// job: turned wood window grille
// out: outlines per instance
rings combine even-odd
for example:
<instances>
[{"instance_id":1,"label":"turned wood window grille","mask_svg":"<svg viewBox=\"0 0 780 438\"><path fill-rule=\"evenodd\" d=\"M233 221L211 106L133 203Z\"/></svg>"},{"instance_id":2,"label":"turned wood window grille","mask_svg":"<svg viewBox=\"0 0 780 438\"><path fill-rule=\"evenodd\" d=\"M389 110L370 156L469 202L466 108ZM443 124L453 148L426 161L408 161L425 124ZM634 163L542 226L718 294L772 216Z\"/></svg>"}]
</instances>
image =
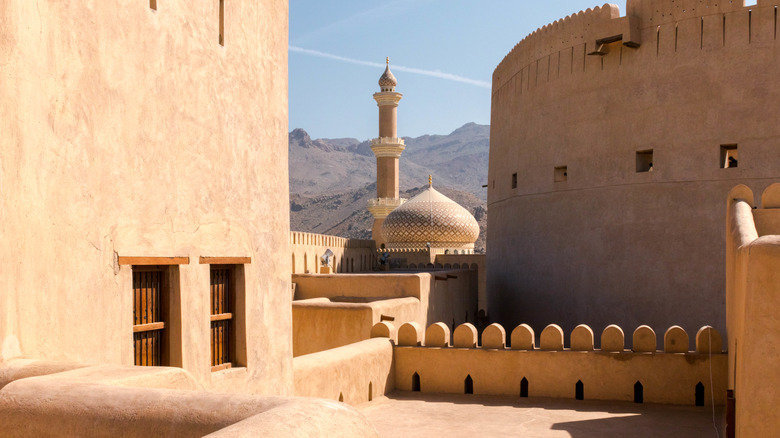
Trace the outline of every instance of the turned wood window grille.
<instances>
[{"instance_id":1,"label":"turned wood window grille","mask_svg":"<svg viewBox=\"0 0 780 438\"><path fill-rule=\"evenodd\" d=\"M139 366L163 366L162 354L163 350L163 332L165 328L164 314L162 306L164 279L164 272L162 268L154 267L133 267L133 329L134 351L134 365Z\"/></svg>"},{"instance_id":2,"label":"turned wood window grille","mask_svg":"<svg viewBox=\"0 0 780 438\"><path fill-rule=\"evenodd\" d=\"M232 277L232 267L223 265L212 265L210 277L211 319L211 359L212 371L215 371L232 367L233 357L232 351L234 347L232 340L233 324L234 317L233 313L234 291Z\"/></svg>"}]
</instances>

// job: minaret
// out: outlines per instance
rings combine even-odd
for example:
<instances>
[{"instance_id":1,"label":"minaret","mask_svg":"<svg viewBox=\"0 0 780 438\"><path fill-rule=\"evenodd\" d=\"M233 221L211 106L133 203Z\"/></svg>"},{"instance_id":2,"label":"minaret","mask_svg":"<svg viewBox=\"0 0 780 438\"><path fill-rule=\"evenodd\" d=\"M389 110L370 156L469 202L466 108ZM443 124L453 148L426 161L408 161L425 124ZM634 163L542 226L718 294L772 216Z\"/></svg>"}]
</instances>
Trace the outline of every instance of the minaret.
<instances>
[{"instance_id":1,"label":"minaret","mask_svg":"<svg viewBox=\"0 0 780 438\"><path fill-rule=\"evenodd\" d=\"M373 95L379 109L379 137L371 141L371 148L376 156L377 170L377 198L369 201L368 208L374 217L374 223L372 229L372 238L378 246L385 242L381 230L382 224L389 213L402 204L405 200L399 198L399 159L405 147L404 140L397 137L397 106L403 95L394 91L397 81L389 68L389 58L386 59L387 67L379 80L380 92Z\"/></svg>"}]
</instances>

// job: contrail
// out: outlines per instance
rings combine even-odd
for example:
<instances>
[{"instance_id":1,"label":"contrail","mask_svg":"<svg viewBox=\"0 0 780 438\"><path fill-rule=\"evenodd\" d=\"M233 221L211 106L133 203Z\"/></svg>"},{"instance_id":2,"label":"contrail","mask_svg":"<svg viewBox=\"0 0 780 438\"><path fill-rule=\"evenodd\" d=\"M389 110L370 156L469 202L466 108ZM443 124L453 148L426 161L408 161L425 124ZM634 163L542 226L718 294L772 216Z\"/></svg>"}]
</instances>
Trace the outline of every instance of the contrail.
<instances>
[{"instance_id":1,"label":"contrail","mask_svg":"<svg viewBox=\"0 0 780 438\"><path fill-rule=\"evenodd\" d=\"M392 68L394 70L429 76L453 81L490 89L491 85L489 82L471 79L456 75L439 71L421 69L396 65L394 64ZM289 51L350 63L360 65L381 68L386 65L374 62L360 60L304 48L290 45Z\"/></svg>"}]
</instances>

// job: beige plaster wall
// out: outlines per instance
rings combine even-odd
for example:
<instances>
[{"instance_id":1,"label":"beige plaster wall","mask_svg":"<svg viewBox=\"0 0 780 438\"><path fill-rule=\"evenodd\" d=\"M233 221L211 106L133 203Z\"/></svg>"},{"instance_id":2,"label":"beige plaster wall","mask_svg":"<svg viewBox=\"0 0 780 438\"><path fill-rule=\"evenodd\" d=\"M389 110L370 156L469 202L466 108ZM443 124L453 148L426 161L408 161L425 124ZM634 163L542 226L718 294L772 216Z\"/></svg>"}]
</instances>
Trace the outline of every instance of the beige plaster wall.
<instances>
[{"instance_id":1,"label":"beige plaster wall","mask_svg":"<svg viewBox=\"0 0 780 438\"><path fill-rule=\"evenodd\" d=\"M189 263L178 267L181 296L181 365L201 384L219 389L210 372L209 319L209 266L197 263L200 256L252 257L245 268L247 353L245 370L237 373L244 391L285 395L292 392L292 362L287 164L287 0L225 1L225 46L219 45L218 2L159 2L156 12L145 2L121 0L92 2L0 2L0 228L0 339L3 359L20 355L43 359L129 365L133 364L131 267L117 265L117 256L189 256Z\"/></svg>"},{"instance_id":2,"label":"beige plaster wall","mask_svg":"<svg viewBox=\"0 0 780 438\"><path fill-rule=\"evenodd\" d=\"M375 338L330 350L294 358L295 396L318 397L339 400L340 396L343 402L352 405L364 403L391 392L395 389L393 361L393 344L388 338Z\"/></svg>"},{"instance_id":3,"label":"beige plaster wall","mask_svg":"<svg viewBox=\"0 0 780 438\"><path fill-rule=\"evenodd\" d=\"M437 254L435 260L435 265L442 265L443 269L459 266L463 269L466 265L471 269L476 269L477 273L478 291L478 310L488 314L487 281L486 256L483 254L453 255L455 254Z\"/></svg>"},{"instance_id":4,"label":"beige plaster wall","mask_svg":"<svg viewBox=\"0 0 780 438\"><path fill-rule=\"evenodd\" d=\"M518 44L497 67L493 76L488 202L488 296L492 319L512 327L522 320L540 326L555 322L568 331L581 322L596 327L614 323L632 327L644 322L659 330L678 323L689 331L708 323L725 333L725 246L722 199L734 185L742 182L758 193L780 174L777 145L780 140L780 83L775 79L780 68L780 46L775 36L775 1L759 1L757 5L742 7L742 2L650 0L628 0L627 17L621 17L616 7L595 8L563 19L539 29ZM720 168L720 146L738 144L739 168ZM595 49L597 40L623 34L623 43L642 43L638 48L623 46L620 41L605 45L605 56L586 56ZM653 149L653 172L636 172L636 152ZM567 166L567 181L555 182L554 167ZM518 188L510 187L513 173L518 175Z\"/></svg>"},{"instance_id":5,"label":"beige plaster wall","mask_svg":"<svg viewBox=\"0 0 780 438\"><path fill-rule=\"evenodd\" d=\"M262 397L239 394L221 394L203 391L189 373L178 368L120 366L116 365L84 366L69 370L57 369L44 362L16 361L0 363L0 375L17 374L17 378L0 388L0 422L3 426L2 435L10 437L49 436L107 436L140 437L157 436L200 437L212 433L216 436L286 436L303 437L317 435L361 437L377 435L363 415L345 405L329 401L302 398Z\"/></svg>"},{"instance_id":6,"label":"beige plaster wall","mask_svg":"<svg viewBox=\"0 0 780 438\"><path fill-rule=\"evenodd\" d=\"M778 334L777 310L780 306L778 295L780 282L780 235L759 233L757 224L776 217L780 208L752 210L751 206L753 193L746 186L738 186L729 193L728 204L727 240L728 244L727 271L729 350L729 388L733 389L736 402L736 437L773 436L780 425L776 412L777 403L780 398L780 371L777 366L780 338ZM764 197L780 194L780 184L774 184L763 193Z\"/></svg>"},{"instance_id":7,"label":"beige plaster wall","mask_svg":"<svg viewBox=\"0 0 780 438\"><path fill-rule=\"evenodd\" d=\"M350 239L334 236L294 231L290 232L291 259L292 273L319 273L320 257L329 249L335 254L331 264L334 272L345 273L372 271L376 264L376 244L370 240Z\"/></svg>"},{"instance_id":8,"label":"beige plaster wall","mask_svg":"<svg viewBox=\"0 0 780 438\"><path fill-rule=\"evenodd\" d=\"M424 321L425 308L419 299L412 297L384 299L365 303L341 302L323 298L294 301L292 306L293 318L293 355L296 357L343 346L370 338L371 328L385 316L401 323L412 321Z\"/></svg>"},{"instance_id":9,"label":"beige plaster wall","mask_svg":"<svg viewBox=\"0 0 780 438\"><path fill-rule=\"evenodd\" d=\"M337 347L368 339L373 326L383 320L390 320L396 327L411 321L426 327L431 321L446 321L454 329L455 325L476 320L477 312L477 272L449 270L427 273L401 274L293 275L293 281L296 285L295 300L292 305L293 311L293 352L296 357Z\"/></svg>"},{"instance_id":10,"label":"beige plaster wall","mask_svg":"<svg viewBox=\"0 0 780 438\"><path fill-rule=\"evenodd\" d=\"M696 385L701 382L704 386L704 405L709 406L714 398L716 404L724 405L727 380L727 355L723 353L703 353L705 346L695 352L668 353L672 346L663 351L635 352L619 348L614 352L592 350L593 340L591 335L589 350L577 351L562 348L563 332L558 328L549 333L546 346L544 334L541 348L508 349L500 345L478 346L476 330L462 331L458 328L451 344L451 334L445 333L444 337L429 338L430 328L425 333L423 345L436 344L436 346L409 346L401 338L395 349L395 378L397 390L412 391L413 374L418 373L421 392L464 393L466 376L473 378L473 394L519 396L522 378L528 379L528 397L574 398L576 383L582 381L585 399L634 401L634 386L638 381L643 385L643 403L696 404ZM481 347L454 348L459 343Z\"/></svg>"}]
</instances>

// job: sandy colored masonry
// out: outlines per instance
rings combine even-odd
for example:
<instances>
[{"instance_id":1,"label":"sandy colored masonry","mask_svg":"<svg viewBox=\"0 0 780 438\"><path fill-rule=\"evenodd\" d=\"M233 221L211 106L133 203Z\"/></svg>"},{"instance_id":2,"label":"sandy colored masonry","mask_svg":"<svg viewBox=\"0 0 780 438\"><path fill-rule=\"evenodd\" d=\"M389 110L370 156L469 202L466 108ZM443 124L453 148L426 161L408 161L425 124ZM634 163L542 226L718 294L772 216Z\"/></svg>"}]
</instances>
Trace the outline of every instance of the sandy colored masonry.
<instances>
[{"instance_id":1,"label":"sandy colored masonry","mask_svg":"<svg viewBox=\"0 0 780 438\"><path fill-rule=\"evenodd\" d=\"M557 322L568 332L581 322L596 328L613 323L626 327L647 324L658 331L677 323L690 332L707 323L726 333L725 273L726 241L723 231L723 200L731 188L742 183L759 193L780 176L777 148L780 141L780 83L776 80L780 65L780 42L777 35L777 1L761 1L745 7L742 1L628 0L624 17L614 4L589 9L546 25L519 42L496 67L493 76L488 194L487 261L490 317L508 327L527 321L537 327ZM738 152L738 167L727 167L726 153Z\"/></svg>"}]
</instances>

